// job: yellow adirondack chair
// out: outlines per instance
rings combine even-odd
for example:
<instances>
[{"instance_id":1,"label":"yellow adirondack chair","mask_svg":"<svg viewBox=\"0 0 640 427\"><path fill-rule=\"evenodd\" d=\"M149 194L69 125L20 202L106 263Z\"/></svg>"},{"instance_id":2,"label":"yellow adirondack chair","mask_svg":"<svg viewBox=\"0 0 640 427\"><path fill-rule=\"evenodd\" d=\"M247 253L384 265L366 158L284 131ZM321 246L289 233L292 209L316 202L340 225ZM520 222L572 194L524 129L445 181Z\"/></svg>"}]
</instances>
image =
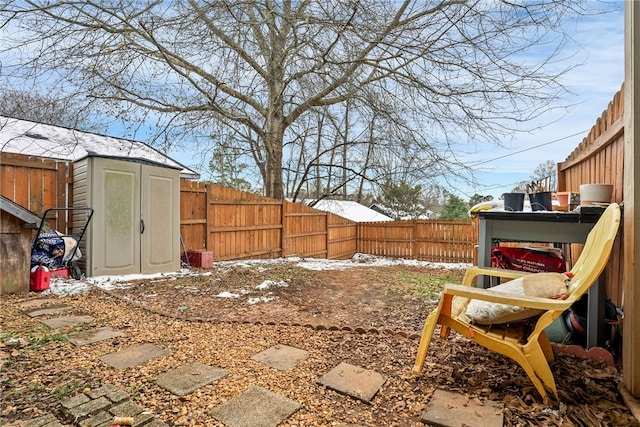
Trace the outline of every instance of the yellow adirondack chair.
<instances>
[{"instance_id":1,"label":"yellow adirondack chair","mask_svg":"<svg viewBox=\"0 0 640 427\"><path fill-rule=\"evenodd\" d=\"M483 275L513 279L520 277L528 273L490 268L471 267L467 270L462 285L447 285L444 290L437 309L428 316L424 326L415 363L412 371L415 376L421 374L430 343L436 324L441 324L440 338L446 339L452 328L471 340L491 350L510 358L522 366L542 397L545 398L548 390L558 399L557 388L549 364L553 359L553 351L544 330L567 309L583 295L598 278L607 264L620 221L620 207L613 202L604 212L589 234L582 252L571 271L574 275L570 283L568 298L564 300L525 296L492 291L471 286L476 276ZM541 314L537 314L526 328L521 321L506 328L497 324L486 326L473 324L465 317L463 308L461 315L452 314L452 304L454 297L466 298L542 310Z\"/></svg>"}]
</instances>

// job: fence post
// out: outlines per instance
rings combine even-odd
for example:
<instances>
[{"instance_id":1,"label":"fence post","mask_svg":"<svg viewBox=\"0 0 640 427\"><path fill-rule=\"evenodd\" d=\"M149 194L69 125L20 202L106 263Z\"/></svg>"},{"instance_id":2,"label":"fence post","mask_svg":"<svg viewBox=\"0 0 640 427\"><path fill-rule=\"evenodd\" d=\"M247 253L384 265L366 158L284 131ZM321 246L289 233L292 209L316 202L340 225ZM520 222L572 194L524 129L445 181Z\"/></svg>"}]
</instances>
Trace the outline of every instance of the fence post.
<instances>
[{"instance_id":1,"label":"fence post","mask_svg":"<svg viewBox=\"0 0 640 427\"><path fill-rule=\"evenodd\" d=\"M330 222L329 213L325 211L325 228L326 232L325 245L325 257L326 259L330 259L329 253L330 245L330 233L329 220Z\"/></svg>"},{"instance_id":2,"label":"fence post","mask_svg":"<svg viewBox=\"0 0 640 427\"><path fill-rule=\"evenodd\" d=\"M286 222L286 210L288 209L287 202L284 200L280 201L281 207L281 257L286 258L288 255L288 242Z\"/></svg>"},{"instance_id":3,"label":"fence post","mask_svg":"<svg viewBox=\"0 0 640 427\"><path fill-rule=\"evenodd\" d=\"M205 247L206 251L213 252L213 248L214 244L212 236L214 235L210 231L210 219L213 216L209 214L212 204L212 193L211 188L208 184L204 184L205 192L205 210L204 214L205 218ZM198 183L198 187L201 185ZM213 257L215 258L216 253Z\"/></svg>"},{"instance_id":4,"label":"fence post","mask_svg":"<svg viewBox=\"0 0 640 427\"><path fill-rule=\"evenodd\" d=\"M412 220L412 227L410 228L412 235L411 233L410 258L413 259L418 259L417 254L417 240L418 227L417 220L413 219L415 220Z\"/></svg>"}]
</instances>

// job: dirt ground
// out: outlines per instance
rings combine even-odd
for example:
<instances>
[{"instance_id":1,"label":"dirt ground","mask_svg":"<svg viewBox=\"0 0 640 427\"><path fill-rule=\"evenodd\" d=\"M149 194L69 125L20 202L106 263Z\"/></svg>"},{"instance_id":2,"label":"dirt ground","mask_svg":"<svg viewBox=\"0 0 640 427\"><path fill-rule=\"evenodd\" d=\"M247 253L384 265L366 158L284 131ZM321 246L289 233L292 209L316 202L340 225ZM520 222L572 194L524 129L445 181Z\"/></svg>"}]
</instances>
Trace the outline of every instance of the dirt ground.
<instances>
[{"instance_id":1,"label":"dirt ground","mask_svg":"<svg viewBox=\"0 0 640 427\"><path fill-rule=\"evenodd\" d=\"M86 293L57 297L55 301L76 307L69 314L88 314L96 318L95 324L79 327L110 326L126 331L127 336L77 348L67 341L64 334L80 328L53 331L19 312L18 304L44 295L2 296L0 323L0 425L19 425L19 421L58 411L60 400L103 384L113 384L126 390L135 401L172 426L218 426L208 412L255 384L300 402L302 407L283 424L287 426L418 426L425 404L436 388L457 392L479 402L489 399L503 403L506 426L626 426L639 425L622 403L618 391L620 372L600 362L559 355L552 365L558 384L560 401L542 401L521 368L504 357L493 354L457 335L445 344L435 338L422 376L412 377L411 372L423 321L435 304L444 282L460 282L463 270L405 266L371 266L340 270L308 270L292 264L256 265L247 267L230 265L199 271L199 275L167 279L141 280L107 291L94 289ZM370 403L364 403L320 386L315 381L342 361L379 372L388 380ZM162 372L196 360L227 370L230 375L185 397L172 396L155 384L155 378ZM169 350L169 355L120 371L107 367L98 357L145 341ZM308 350L310 357L292 371L279 372L250 360L250 356L278 343Z\"/></svg>"},{"instance_id":2,"label":"dirt ground","mask_svg":"<svg viewBox=\"0 0 640 427\"><path fill-rule=\"evenodd\" d=\"M427 273L424 268L407 266L361 267L344 270L308 270L291 263L250 267L231 265L225 268L207 270L205 274L167 282L143 280L135 282L133 286L112 291L116 295L135 302L141 306L165 313L215 321L228 320L282 324L313 325L399 331L408 333L420 331L427 313L437 304L439 291L445 283L460 283L463 273L462 269L429 269ZM219 297L224 293L234 294L238 297Z\"/></svg>"}]
</instances>

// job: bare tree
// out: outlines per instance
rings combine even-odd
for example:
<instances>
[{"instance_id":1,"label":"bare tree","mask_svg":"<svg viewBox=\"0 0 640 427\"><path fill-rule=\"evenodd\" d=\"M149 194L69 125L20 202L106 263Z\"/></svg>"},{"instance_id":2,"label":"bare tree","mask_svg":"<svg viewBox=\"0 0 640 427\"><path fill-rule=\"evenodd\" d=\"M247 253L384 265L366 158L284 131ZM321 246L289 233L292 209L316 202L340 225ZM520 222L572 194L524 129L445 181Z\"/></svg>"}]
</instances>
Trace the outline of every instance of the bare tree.
<instances>
[{"instance_id":1,"label":"bare tree","mask_svg":"<svg viewBox=\"0 0 640 427\"><path fill-rule=\"evenodd\" d=\"M312 147L299 125L309 120L309 115L336 112L353 100L349 121L329 138L319 134L309 136L343 145L330 153L334 158L325 170L338 188L365 176L364 170L350 166L354 137L365 129L366 105L359 96L366 88L383 99L386 112L404 121L402 142L420 141L431 162L420 164L427 177L435 161L446 165L436 173L461 172L455 159L456 143L462 140L499 142L502 136L511 134L518 123L534 118L552 107L562 89L558 79L567 69L557 69L558 49L565 42L561 23L567 14L581 14L580 0L511 2L501 1L442 0L433 2L384 0L216 1L179 0L174 2L117 0L105 1L44 0L0 1L0 20L5 32L2 51L4 77L30 79L70 88L76 93L104 103L102 111L129 123L145 123L157 130L151 142L163 148L193 140L204 149L217 142L210 135L228 136L247 145L263 179L266 195L278 198L284 197L283 165L290 156L285 147L294 147L302 155L300 144ZM395 140L375 140L375 151L394 150ZM540 55L540 45L551 46L549 55ZM362 146L361 152L372 154L370 147ZM331 129L324 125L318 132Z\"/></svg>"},{"instance_id":2,"label":"bare tree","mask_svg":"<svg viewBox=\"0 0 640 427\"><path fill-rule=\"evenodd\" d=\"M532 181L540 181L547 191L557 191L557 163L552 160L548 160L538 165L531 176Z\"/></svg>"},{"instance_id":3,"label":"bare tree","mask_svg":"<svg viewBox=\"0 0 640 427\"><path fill-rule=\"evenodd\" d=\"M529 192L533 187L538 191L557 191L557 163L552 160L548 160L538 165L537 165L533 172L530 176L528 181L519 181L514 187L512 191L517 192Z\"/></svg>"},{"instance_id":4,"label":"bare tree","mask_svg":"<svg viewBox=\"0 0 640 427\"><path fill-rule=\"evenodd\" d=\"M94 131L98 129L96 118L92 116L90 110L73 98L65 98L61 96L44 95L21 90L2 88L0 92L0 115L7 117L41 123L88 131Z\"/></svg>"}]
</instances>

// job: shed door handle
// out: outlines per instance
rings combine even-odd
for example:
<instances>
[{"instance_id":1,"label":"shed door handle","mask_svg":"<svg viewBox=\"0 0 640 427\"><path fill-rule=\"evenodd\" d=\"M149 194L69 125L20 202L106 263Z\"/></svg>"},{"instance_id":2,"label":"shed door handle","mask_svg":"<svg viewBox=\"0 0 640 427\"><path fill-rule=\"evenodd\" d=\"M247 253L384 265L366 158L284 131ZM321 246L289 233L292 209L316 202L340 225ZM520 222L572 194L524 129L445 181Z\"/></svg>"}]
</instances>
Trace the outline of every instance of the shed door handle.
<instances>
[{"instance_id":1,"label":"shed door handle","mask_svg":"<svg viewBox=\"0 0 640 427\"><path fill-rule=\"evenodd\" d=\"M142 218L140 221L140 226L141 234L143 234L145 229L145 226L144 221Z\"/></svg>"}]
</instances>

